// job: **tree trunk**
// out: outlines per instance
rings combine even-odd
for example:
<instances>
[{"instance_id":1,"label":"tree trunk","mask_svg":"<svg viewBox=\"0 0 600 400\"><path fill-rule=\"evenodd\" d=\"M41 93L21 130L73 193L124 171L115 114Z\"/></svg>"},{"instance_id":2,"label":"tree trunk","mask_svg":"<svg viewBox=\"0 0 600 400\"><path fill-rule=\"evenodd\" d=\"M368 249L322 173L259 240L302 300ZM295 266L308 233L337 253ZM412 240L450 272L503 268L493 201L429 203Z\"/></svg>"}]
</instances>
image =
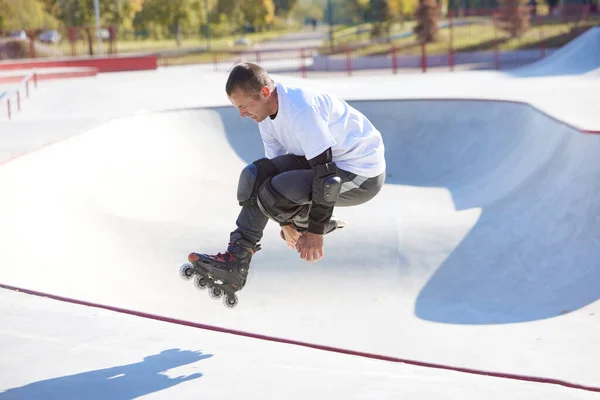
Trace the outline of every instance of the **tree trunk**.
<instances>
[{"instance_id":1,"label":"tree trunk","mask_svg":"<svg viewBox=\"0 0 600 400\"><path fill-rule=\"evenodd\" d=\"M526 4L528 0L498 0L500 5L499 16L497 20L499 28L509 33L512 38L518 37L527 31L530 25L530 9Z\"/></svg>"},{"instance_id":2,"label":"tree trunk","mask_svg":"<svg viewBox=\"0 0 600 400\"><path fill-rule=\"evenodd\" d=\"M437 41L439 30L439 23L441 15L441 6L437 2L437 0L420 0L419 5L415 13L416 18L418 22L413 31L417 36L417 38L420 43L428 43Z\"/></svg>"},{"instance_id":3,"label":"tree trunk","mask_svg":"<svg viewBox=\"0 0 600 400\"><path fill-rule=\"evenodd\" d=\"M93 46L93 36L90 28L86 28L85 31L87 37L88 45L88 52L90 56L93 56L94 55Z\"/></svg>"},{"instance_id":4,"label":"tree trunk","mask_svg":"<svg viewBox=\"0 0 600 400\"><path fill-rule=\"evenodd\" d=\"M176 43L177 47L181 47L182 43L181 32L181 27L180 18L177 18L176 25Z\"/></svg>"}]
</instances>

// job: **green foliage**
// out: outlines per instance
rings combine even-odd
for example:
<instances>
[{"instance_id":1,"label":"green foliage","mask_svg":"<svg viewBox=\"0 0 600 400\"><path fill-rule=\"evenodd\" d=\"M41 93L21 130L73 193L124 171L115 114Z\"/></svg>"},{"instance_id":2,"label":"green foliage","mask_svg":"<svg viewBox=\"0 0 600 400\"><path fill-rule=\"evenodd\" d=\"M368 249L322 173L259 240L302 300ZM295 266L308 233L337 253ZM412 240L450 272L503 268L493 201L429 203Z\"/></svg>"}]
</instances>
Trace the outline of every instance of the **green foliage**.
<instances>
[{"instance_id":1,"label":"green foliage","mask_svg":"<svg viewBox=\"0 0 600 400\"><path fill-rule=\"evenodd\" d=\"M530 23L530 12L528 8L526 0L498 0L500 5L500 10L499 15L494 22L503 30L510 34L511 38L515 38L521 36L529 29Z\"/></svg>"},{"instance_id":2,"label":"green foliage","mask_svg":"<svg viewBox=\"0 0 600 400\"><path fill-rule=\"evenodd\" d=\"M244 21L244 16L240 6L240 2L237 0L218 0L214 6L210 13L211 31L211 35L214 37L222 37L230 35L237 31Z\"/></svg>"},{"instance_id":3,"label":"green foliage","mask_svg":"<svg viewBox=\"0 0 600 400\"><path fill-rule=\"evenodd\" d=\"M305 18L314 18L320 21L324 20L325 9L322 5L315 2L317 1L308 3L309 2L298 1L290 13L290 17L297 21L304 21Z\"/></svg>"},{"instance_id":4,"label":"green foliage","mask_svg":"<svg viewBox=\"0 0 600 400\"><path fill-rule=\"evenodd\" d=\"M363 22L367 19L371 9L370 1L360 0L331 0L331 8L329 8L325 2L325 12L324 18L327 22L331 20L334 24L357 24Z\"/></svg>"},{"instance_id":5,"label":"green foliage","mask_svg":"<svg viewBox=\"0 0 600 400\"><path fill-rule=\"evenodd\" d=\"M103 25L112 25L127 28L131 28L133 24L133 20L136 14L142 7L143 1L141 0L113 0L109 1L100 1L100 8L101 18Z\"/></svg>"},{"instance_id":6,"label":"green foliage","mask_svg":"<svg viewBox=\"0 0 600 400\"><path fill-rule=\"evenodd\" d=\"M403 0L399 2L399 11L402 16L410 17L414 16L419 6L419 0Z\"/></svg>"},{"instance_id":7,"label":"green foliage","mask_svg":"<svg viewBox=\"0 0 600 400\"><path fill-rule=\"evenodd\" d=\"M244 21L259 31L271 26L274 22L275 16L275 6L272 0L240 0L240 7L244 17Z\"/></svg>"},{"instance_id":8,"label":"green foliage","mask_svg":"<svg viewBox=\"0 0 600 400\"><path fill-rule=\"evenodd\" d=\"M297 0L273 0L273 1L275 8L275 14L279 16L287 17L293 9L297 3Z\"/></svg>"},{"instance_id":9,"label":"green foliage","mask_svg":"<svg viewBox=\"0 0 600 400\"><path fill-rule=\"evenodd\" d=\"M0 30L6 31L10 31L22 29L37 29L45 27L51 28L55 28L59 25L59 21L46 11L43 2L36 0L22 0L18 3L13 0L0 0Z\"/></svg>"},{"instance_id":10,"label":"green foliage","mask_svg":"<svg viewBox=\"0 0 600 400\"><path fill-rule=\"evenodd\" d=\"M204 0L144 0L142 11L137 12L134 22L135 29L139 30L151 32L153 37L157 39L172 34L194 30L199 31L199 25L205 21Z\"/></svg>"},{"instance_id":11,"label":"green foliage","mask_svg":"<svg viewBox=\"0 0 600 400\"><path fill-rule=\"evenodd\" d=\"M399 0L375 0L370 2L371 10L371 14L374 22L372 27L371 36L374 38L378 38L390 35L391 27L399 18L401 9L400 2Z\"/></svg>"}]
</instances>

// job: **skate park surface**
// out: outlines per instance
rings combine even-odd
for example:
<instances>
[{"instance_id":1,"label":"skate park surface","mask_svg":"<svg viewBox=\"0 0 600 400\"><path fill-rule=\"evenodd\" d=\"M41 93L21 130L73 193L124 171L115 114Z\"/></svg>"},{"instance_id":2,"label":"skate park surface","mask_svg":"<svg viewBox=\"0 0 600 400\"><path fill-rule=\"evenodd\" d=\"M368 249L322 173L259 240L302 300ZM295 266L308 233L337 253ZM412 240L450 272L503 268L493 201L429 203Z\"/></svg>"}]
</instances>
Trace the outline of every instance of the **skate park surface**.
<instances>
[{"instance_id":1,"label":"skate park surface","mask_svg":"<svg viewBox=\"0 0 600 400\"><path fill-rule=\"evenodd\" d=\"M356 208L337 208L334 213L350 225L325 237L325 260L309 265L286 247L275 224L270 222L237 307L229 310L177 276L189 251L223 252L239 210L236 200L237 178L245 165L263 154L255 122L240 119L223 92L227 73L200 66L162 68L153 72L115 74L43 83L12 121L1 121L0 186L0 285L24 290L0 290L1 399L170 399L205 398L466 399L590 399L599 397L600 381L597 374L600 283L598 233L600 165L595 159L600 149L600 105L596 99L600 84L592 67L571 69L557 51L554 69L548 59L520 71L446 73L344 78L307 79L275 74L277 81L323 88L343 97L369 117L383 134L388 168L385 188L373 201ZM50 297L29 295L32 290Z\"/></svg>"}]
</instances>

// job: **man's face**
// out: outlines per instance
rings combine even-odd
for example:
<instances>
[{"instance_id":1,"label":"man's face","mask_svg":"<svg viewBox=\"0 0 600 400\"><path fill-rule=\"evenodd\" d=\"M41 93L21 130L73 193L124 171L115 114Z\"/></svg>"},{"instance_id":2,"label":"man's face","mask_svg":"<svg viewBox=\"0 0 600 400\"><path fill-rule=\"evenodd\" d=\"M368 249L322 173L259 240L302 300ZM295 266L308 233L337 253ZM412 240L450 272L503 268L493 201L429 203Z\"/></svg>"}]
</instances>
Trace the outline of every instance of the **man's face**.
<instances>
[{"instance_id":1,"label":"man's face","mask_svg":"<svg viewBox=\"0 0 600 400\"><path fill-rule=\"evenodd\" d=\"M257 123L262 121L269 116L268 105L268 98L270 94L270 91L268 87L263 87L259 93L255 94L248 94L237 88L229 97L230 102L237 108L242 118L247 117L252 119Z\"/></svg>"}]
</instances>

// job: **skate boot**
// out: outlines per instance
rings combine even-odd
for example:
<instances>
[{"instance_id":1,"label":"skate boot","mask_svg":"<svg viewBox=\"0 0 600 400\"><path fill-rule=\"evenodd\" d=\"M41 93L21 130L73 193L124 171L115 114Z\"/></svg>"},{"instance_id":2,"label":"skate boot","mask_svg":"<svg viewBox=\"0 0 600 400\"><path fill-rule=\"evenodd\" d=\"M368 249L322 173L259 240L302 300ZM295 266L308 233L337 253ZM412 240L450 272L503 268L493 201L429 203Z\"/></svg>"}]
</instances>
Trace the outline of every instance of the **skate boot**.
<instances>
[{"instance_id":1,"label":"skate boot","mask_svg":"<svg viewBox=\"0 0 600 400\"><path fill-rule=\"evenodd\" d=\"M183 274L188 275L193 274L197 275L195 284L200 289L204 289L208 288L210 297L217 299L221 297L225 294L224 300L224 304L228 307L232 308L237 304L238 300L236 292L242 290L246 283L252 257L256 251L260 250L260 245L256 245L234 234L226 252L213 255L198 253L189 253L188 260L191 264L193 271L188 270Z\"/></svg>"}]
</instances>

